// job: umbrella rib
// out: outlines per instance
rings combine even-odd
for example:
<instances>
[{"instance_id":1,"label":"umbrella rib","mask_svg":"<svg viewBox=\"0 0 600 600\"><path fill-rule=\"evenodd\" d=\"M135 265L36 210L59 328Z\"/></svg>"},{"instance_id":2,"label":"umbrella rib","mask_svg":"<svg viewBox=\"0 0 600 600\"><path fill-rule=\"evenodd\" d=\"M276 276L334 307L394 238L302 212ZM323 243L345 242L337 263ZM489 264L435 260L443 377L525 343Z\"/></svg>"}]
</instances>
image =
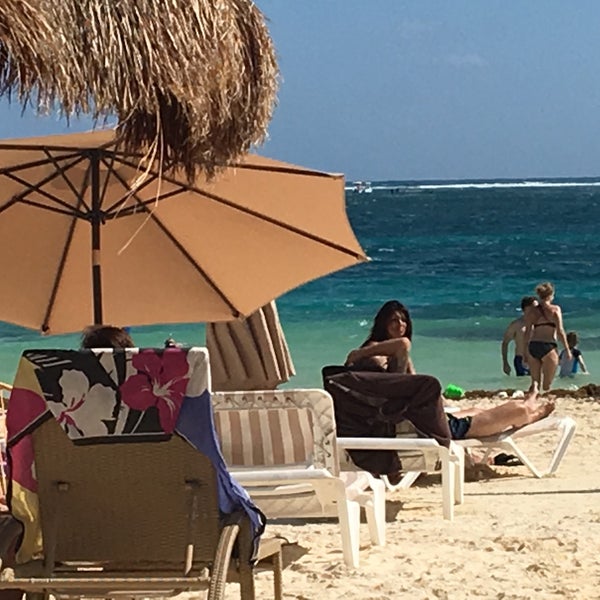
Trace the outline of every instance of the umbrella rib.
<instances>
[{"instance_id":1,"label":"umbrella rib","mask_svg":"<svg viewBox=\"0 0 600 600\"><path fill-rule=\"evenodd\" d=\"M71 206L68 211L57 207L45 205L41 203L37 202L33 200L25 199L27 200L20 200L19 203L25 205L36 207L46 211L68 216L72 216L76 218L84 219L86 218L86 214L82 212L76 212ZM0 212L2 212L1 208Z\"/></svg>"},{"instance_id":2,"label":"umbrella rib","mask_svg":"<svg viewBox=\"0 0 600 600\"><path fill-rule=\"evenodd\" d=\"M41 166L48 164L48 159L37 159L37 160L25 163L21 163L8 167L4 167L0 168L0 175L10 174L10 173L24 170ZM58 159L63 160L69 160L74 158L79 160L72 164L71 166L82 160L81 153L74 153L68 155L57 157ZM36 150L40 150L37 147Z\"/></svg>"},{"instance_id":3,"label":"umbrella rib","mask_svg":"<svg viewBox=\"0 0 600 600\"><path fill-rule=\"evenodd\" d=\"M48 303L41 328L42 332L45 332L49 330L49 321L52 310L53 309L66 262L67 255L71 245L77 220L77 216L73 215L63 250L63 252L57 269ZM82 201L81 197L79 197L80 204Z\"/></svg>"},{"instance_id":4,"label":"umbrella rib","mask_svg":"<svg viewBox=\"0 0 600 600\"><path fill-rule=\"evenodd\" d=\"M116 176L118 174L114 169L114 165L116 158L115 154L111 151L110 156L111 157L110 164L104 157L106 153L100 153L100 161L107 167L108 171L106 175L104 183L103 188L100 194L100 204L105 196L108 186L110 175L112 174ZM114 208L112 207L103 212L109 212Z\"/></svg>"},{"instance_id":5,"label":"umbrella rib","mask_svg":"<svg viewBox=\"0 0 600 600\"><path fill-rule=\"evenodd\" d=\"M128 194L135 199L139 206L132 206L118 211L114 218L119 218L135 214L140 207L146 209L147 206L179 194L185 192L185 188L178 183L179 187L178 189L155 196L152 199L144 200L139 197L138 193L158 179L158 173L153 173L142 184L134 190L130 190ZM130 189L126 181L118 172L113 170L113 174L125 188ZM123 197L106 210L107 216L123 202ZM127 166L131 165L121 159L121 163Z\"/></svg>"},{"instance_id":6,"label":"umbrella rib","mask_svg":"<svg viewBox=\"0 0 600 600\"><path fill-rule=\"evenodd\" d=\"M254 210L240 206L220 196L213 194L191 185L180 182L168 176L163 176L163 179L168 182L180 186L182 191L189 191L194 192L209 199L233 209L291 232L356 258L364 259L363 254L348 249L343 246L289 224L283 222ZM144 207L155 200L151 201L144 201ZM123 164L133 166L126 161L122 160Z\"/></svg>"},{"instance_id":7,"label":"umbrella rib","mask_svg":"<svg viewBox=\"0 0 600 600\"><path fill-rule=\"evenodd\" d=\"M152 183L158 178L158 174L153 173L139 186L134 190L132 190L127 182L118 171L116 171L112 165L117 158L116 153L112 153L113 163L111 163L111 173L121 184L127 191L126 195L121 197L118 201L114 203L104 211L107 216L109 215L123 203L128 196L134 197L140 204L143 202L136 194ZM118 210L119 216L122 214L131 214L135 213L135 207ZM104 164L108 165L104 159L104 157L100 158ZM152 199L153 203L156 199Z\"/></svg>"},{"instance_id":8,"label":"umbrella rib","mask_svg":"<svg viewBox=\"0 0 600 600\"><path fill-rule=\"evenodd\" d=\"M135 194L131 194L137 201L138 205L129 207L118 212L113 218L120 218L130 216L134 214L140 210L140 207L146 210L148 206L155 203L183 193L185 190L181 189L177 189L160 195L155 197L151 200L146 201L141 199Z\"/></svg>"},{"instance_id":9,"label":"umbrella rib","mask_svg":"<svg viewBox=\"0 0 600 600\"><path fill-rule=\"evenodd\" d=\"M84 198L80 194L71 180L67 177L66 172L67 169L70 169L76 166L83 161L83 157L79 160L74 162L66 167L62 167L55 158L48 150L44 149L44 152L48 158L54 166L57 172L67 184L75 196L80 200L80 205L82 202L87 212L91 208L86 204Z\"/></svg>"},{"instance_id":10,"label":"umbrella rib","mask_svg":"<svg viewBox=\"0 0 600 600\"><path fill-rule=\"evenodd\" d=\"M39 188L60 175L54 172L36 184L32 185L25 180L11 173L4 173L6 177L26 187L26 189L12 197L6 204L0 207L0 213L18 202L24 202L27 195L33 192L37 192L51 201L64 207L69 211L67 214L72 214L80 218L84 218L84 213L78 211L71 205L63 201L44 190ZM41 204L35 205L43 209L52 210L51 207ZM27 200L30 204L35 201Z\"/></svg>"}]
</instances>

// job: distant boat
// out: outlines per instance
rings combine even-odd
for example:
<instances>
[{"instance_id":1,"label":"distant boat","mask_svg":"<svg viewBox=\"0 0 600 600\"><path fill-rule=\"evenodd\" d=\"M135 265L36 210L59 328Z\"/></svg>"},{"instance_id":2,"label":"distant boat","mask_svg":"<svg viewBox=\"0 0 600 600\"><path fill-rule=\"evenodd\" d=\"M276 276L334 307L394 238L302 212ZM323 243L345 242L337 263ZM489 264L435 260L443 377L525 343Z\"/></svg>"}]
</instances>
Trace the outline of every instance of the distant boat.
<instances>
[{"instance_id":1,"label":"distant boat","mask_svg":"<svg viewBox=\"0 0 600 600\"><path fill-rule=\"evenodd\" d=\"M370 182L366 181L356 181L352 183L351 191L358 193L372 193L373 189Z\"/></svg>"}]
</instances>

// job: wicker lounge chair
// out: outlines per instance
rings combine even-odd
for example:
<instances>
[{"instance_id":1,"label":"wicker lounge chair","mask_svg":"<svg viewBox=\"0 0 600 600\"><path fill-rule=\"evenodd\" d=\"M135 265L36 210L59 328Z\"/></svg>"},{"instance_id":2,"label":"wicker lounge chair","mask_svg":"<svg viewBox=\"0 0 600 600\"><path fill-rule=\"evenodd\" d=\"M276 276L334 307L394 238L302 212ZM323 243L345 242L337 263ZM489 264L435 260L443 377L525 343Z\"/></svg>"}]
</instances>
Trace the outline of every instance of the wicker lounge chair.
<instances>
[{"instance_id":1,"label":"wicker lounge chair","mask_svg":"<svg viewBox=\"0 0 600 600\"><path fill-rule=\"evenodd\" d=\"M43 557L32 556L12 567L5 567L0 574L0 589L19 589L31 593L76 596L111 597L118 594L143 597L153 593L164 595L207 589L209 600L223 599L226 581L239 581L242 599L254 599L254 572L263 566L274 572L275 599L282 596L280 540L262 540L257 545L251 520L244 509L224 515L219 495L224 490L221 481L228 473L217 467L214 458L197 449L178 425L172 435L155 437L148 433L116 441L93 437L74 443L64 430L69 417L59 418L48 412L41 412L31 436L37 481L36 502L43 543ZM202 378L195 370L208 368L206 349L191 349L185 357L190 367L188 390ZM56 354L44 350L29 359L56 366L75 359L75 355L61 351ZM211 403L204 395L185 399L184 405ZM11 426L11 411L18 409L20 395L13 393L9 413L9 435ZM100 361L105 365L113 358L104 350ZM66 379L62 378L64 398L69 394ZM13 449L26 439L15 438ZM210 387L205 376L201 387Z\"/></svg>"}]
</instances>

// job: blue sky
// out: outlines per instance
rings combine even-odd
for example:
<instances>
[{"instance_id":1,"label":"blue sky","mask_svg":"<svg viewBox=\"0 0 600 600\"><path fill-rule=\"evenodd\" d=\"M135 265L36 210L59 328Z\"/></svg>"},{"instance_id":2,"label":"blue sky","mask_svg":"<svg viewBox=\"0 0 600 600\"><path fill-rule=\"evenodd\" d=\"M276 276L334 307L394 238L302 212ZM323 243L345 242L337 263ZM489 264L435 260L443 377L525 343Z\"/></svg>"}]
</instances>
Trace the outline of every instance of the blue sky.
<instances>
[{"instance_id":1,"label":"blue sky","mask_svg":"<svg viewBox=\"0 0 600 600\"><path fill-rule=\"evenodd\" d=\"M345 173L348 179L429 179L600 175L600 3L595 0L568 2L561 0L413 0L257 0L257 4L267 17L282 71L278 106L270 128L270 139L260 151L267 155L314 168ZM54 118L21 118L19 106L0 105L0 137L12 137L64 131L64 126ZM89 122L83 121L72 128L85 130Z\"/></svg>"}]
</instances>

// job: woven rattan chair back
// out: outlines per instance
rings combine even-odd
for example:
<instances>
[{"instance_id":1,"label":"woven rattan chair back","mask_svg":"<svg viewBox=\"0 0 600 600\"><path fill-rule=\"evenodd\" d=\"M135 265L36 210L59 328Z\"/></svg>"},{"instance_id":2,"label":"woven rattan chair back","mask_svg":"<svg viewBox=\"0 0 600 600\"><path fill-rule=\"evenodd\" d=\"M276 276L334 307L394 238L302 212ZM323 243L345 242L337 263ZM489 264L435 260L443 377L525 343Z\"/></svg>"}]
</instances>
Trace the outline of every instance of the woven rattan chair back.
<instances>
[{"instance_id":1,"label":"woven rattan chair back","mask_svg":"<svg viewBox=\"0 0 600 600\"><path fill-rule=\"evenodd\" d=\"M46 563L77 562L102 562L105 569L148 569L183 573L190 546L193 545L193 561L196 566L207 566L214 558L220 531L215 471L209 459L175 434L167 441L76 445L70 441L56 420L51 418L33 432L35 458Z\"/></svg>"}]
</instances>

